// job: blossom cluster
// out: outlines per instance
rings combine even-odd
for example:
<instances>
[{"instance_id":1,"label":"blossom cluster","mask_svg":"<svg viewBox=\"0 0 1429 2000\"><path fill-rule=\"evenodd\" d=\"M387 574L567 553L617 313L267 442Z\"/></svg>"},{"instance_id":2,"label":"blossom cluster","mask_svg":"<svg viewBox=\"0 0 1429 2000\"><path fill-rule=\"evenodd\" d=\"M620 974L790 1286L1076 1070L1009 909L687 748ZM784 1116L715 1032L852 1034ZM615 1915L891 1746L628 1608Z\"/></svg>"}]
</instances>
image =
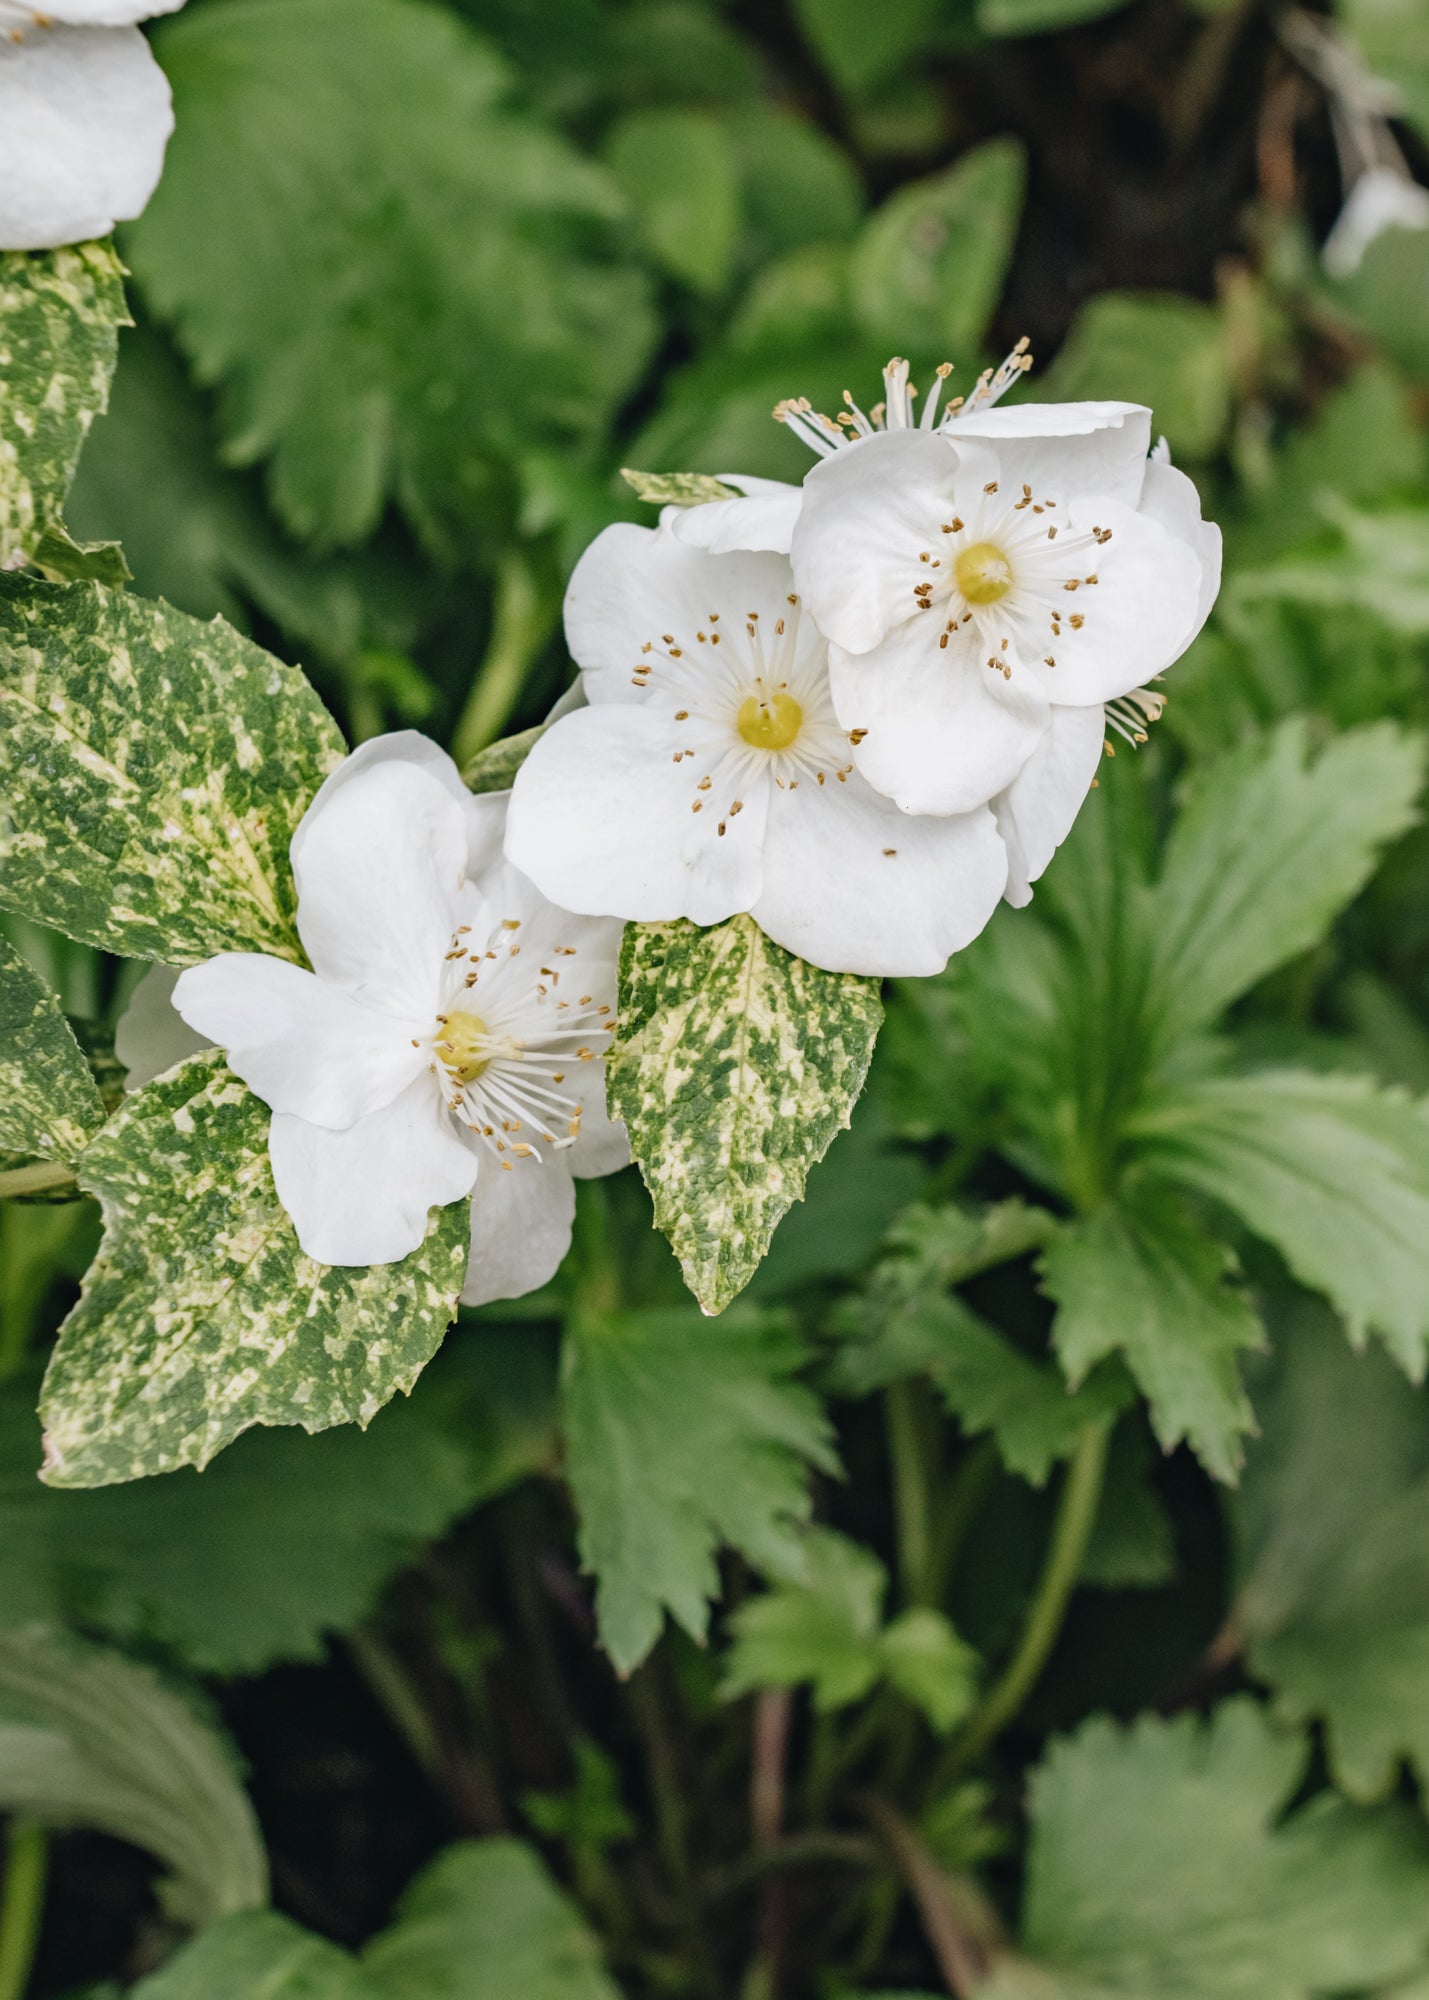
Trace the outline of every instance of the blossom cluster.
<instances>
[{"instance_id":1,"label":"blossom cluster","mask_svg":"<svg viewBox=\"0 0 1429 2000\"><path fill-rule=\"evenodd\" d=\"M575 1177L610 1173L629 1157L623 1129L606 1115L603 1066L615 1018L617 958L623 922L686 919L708 926L745 912L779 945L832 973L935 974L983 928L1001 899L1024 904L1088 793L1109 727L1137 741L1160 702L1147 686L1185 650L1203 623L1218 586L1220 545L1188 480L1150 447L1149 411L1119 402L995 407L1025 365L1021 351L939 415L942 370L917 422L906 362L889 363L884 403L831 421L797 401L776 412L818 455L801 487L728 474L725 497L603 531L578 562L565 598L566 639L581 674L505 794L471 795L445 752L409 731L364 744L321 787L291 843L304 965L232 952L181 973L151 973L121 1029L133 1085L196 1046L222 1046L233 1069L273 1110L269 1150L276 1189L306 1253L329 1264L390 1262L420 1245L431 1208L474 1193L467 1303L521 1294L551 1277L570 1242Z\"/></svg>"}]
</instances>

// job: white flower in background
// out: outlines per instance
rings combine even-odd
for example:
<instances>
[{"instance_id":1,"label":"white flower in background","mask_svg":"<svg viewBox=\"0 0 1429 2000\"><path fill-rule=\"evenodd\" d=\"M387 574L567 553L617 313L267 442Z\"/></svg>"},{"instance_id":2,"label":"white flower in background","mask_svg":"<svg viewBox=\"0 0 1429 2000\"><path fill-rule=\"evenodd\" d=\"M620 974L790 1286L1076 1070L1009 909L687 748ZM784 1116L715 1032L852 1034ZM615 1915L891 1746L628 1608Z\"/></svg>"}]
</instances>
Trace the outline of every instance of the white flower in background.
<instances>
[{"instance_id":1,"label":"white flower in background","mask_svg":"<svg viewBox=\"0 0 1429 2000\"><path fill-rule=\"evenodd\" d=\"M654 530L620 524L604 531L583 555L566 593L566 634L590 704L557 721L535 746L515 781L507 831L507 857L563 907L643 921L689 918L705 926L746 911L776 943L825 969L873 974L932 974L982 929L1006 886L1009 858L989 809L938 819L911 819L861 780L830 700L826 643L798 599L787 559L771 554L710 555L683 542L668 523Z\"/></svg>"},{"instance_id":2,"label":"white flower in background","mask_svg":"<svg viewBox=\"0 0 1429 2000\"><path fill-rule=\"evenodd\" d=\"M184 0L47 0L42 8L0 0L0 250L42 250L105 235L118 221L139 216L158 182L173 121L170 87L135 23L150 16L176 11Z\"/></svg>"},{"instance_id":3,"label":"white flower in background","mask_svg":"<svg viewBox=\"0 0 1429 2000\"><path fill-rule=\"evenodd\" d=\"M424 1240L429 1210L473 1191L471 1255L463 1298L468 1305L523 1294L549 1279L570 1243L575 1177L608 1174L629 1158L624 1132L606 1116L603 1056L614 1013L619 924L574 917L550 904L501 857L506 797L471 797L447 756L420 736L404 732L362 746L322 787L295 832L291 853L298 894L298 930L313 970L259 954L224 953L178 977L173 1004L193 1031L226 1052L230 1066L273 1111L269 1150L277 1193L307 1254L326 1264L363 1265L400 1260Z\"/></svg>"}]
</instances>

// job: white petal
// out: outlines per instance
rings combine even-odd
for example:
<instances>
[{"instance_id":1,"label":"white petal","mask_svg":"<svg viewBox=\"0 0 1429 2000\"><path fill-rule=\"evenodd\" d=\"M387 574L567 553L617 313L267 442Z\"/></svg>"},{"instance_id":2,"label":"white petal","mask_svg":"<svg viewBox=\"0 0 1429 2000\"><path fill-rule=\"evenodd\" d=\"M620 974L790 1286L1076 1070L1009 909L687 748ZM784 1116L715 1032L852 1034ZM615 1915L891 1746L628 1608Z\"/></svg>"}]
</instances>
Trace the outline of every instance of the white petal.
<instances>
[{"instance_id":1,"label":"white petal","mask_svg":"<svg viewBox=\"0 0 1429 2000\"><path fill-rule=\"evenodd\" d=\"M685 917L709 925L750 907L760 891L768 780L750 786L739 815L729 816L730 800L717 792L699 793L700 760L673 762L680 740L679 726L645 708L603 705L569 714L538 741L516 779L508 819L506 855L554 904L579 913L650 922Z\"/></svg>"},{"instance_id":2,"label":"white petal","mask_svg":"<svg viewBox=\"0 0 1429 2000\"><path fill-rule=\"evenodd\" d=\"M126 1071L124 1090L133 1093L183 1060L213 1046L212 1041L186 1024L173 1005L173 990L180 975L177 969L156 963L148 968L135 986L115 1029L115 1056Z\"/></svg>"},{"instance_id":3,"label":"white petal","mask_svg":"<svg viewBox=\"0 0 1429 2000\"><path fill-rule=\"evenodd\" d=\"M424 1074L412 1081L391 1103L342 1131L328 1131L299 1117L275 1113L270 1126L270 1157L277 1196L292 1220L304 1253L325 1265L389 1264L411 1254L425 1238L431 1208L448 1205L470 1191L478 1175L478 1154L452 1118L433 1079Z\"/></svg>"},{"instance_id":4,"label":"white petal","mask_svg":"<svg viewBox=\"0 0 1429 2000\"><path fill-rule=\"evenodd\" d=\"M792 547L795 586L822 633L848 652L865 653L916 612L914 586L928 578L919 553L938 545L941 525L951 517L957 493L979 492L997 468L980 445L956 446L942 436L909 430L881 433L822 461L808 474Z\"/></svg>"},{"instance_id":5,"label":"white petal","mask_svg":"<svg viewBox=\"0 0 1429 2000\"><path fill-rule=\"evenodd\" d=\"M576 1179L598 1178L619 1170L630 1163L631 1156L627 1131L623 1123L609 1114L606 1101L606 1065L602 1062L588 1066L591 1073L585 1097L579 1139L565 1156Z\"/></svg>"},{"instance_id":6,"label":"white petal","mask_svg":"<svg viewBox=\"0 0 1429 2000\"><path fill-rule=\"evenodd\" d=\"M389 1104L431 1060L425 1050L412 1047L412 1038L431 1029L429 1019L407 1023L370 1010L338 987L293 964L256 954L222 954L184 972L175 985L174 1006L190 1026L226 1052L230 1068L271 1107L332 1129L344 1129Z\"/></svg>"},{"instance_id":7,"label":"white petal","mask_svg":"<svg viewBox=\"0 0 1429 2000\"><path fill-rule=\"evenodd\" d=\"M735 551L768 551L788 555L802 499L802 488L785 483L739 475L720 475L722 482L739 487L746 497L737 500L717 501L672 511L671 527L676 538L713 554Z\"/></svg>"},{"instance_id":8,"label":"white petal","mask_svg":"<svg viewBox=\"0 0 1429 2000\"><path fill-rule=\"evenodd\" d=\"M1143 406L1110 401L999 406L958 418L950 433L954 440L978 439L995 452L1004 491L1026 482L1040 501L1049 497L1063 507L1075 492L1094 493L1135 505L1140 494L1150 439L1151 412Z\"/></svg>"},{"instance_id":9,"label":"white petal","mask_svg":"<svg viewBox=\"0 0 1429 2000\"><path fill-rule=\"evenodd\" d=\"M74 26L109 27L132 24L148 18L177 11L186 0L44 0L37 7L26 0L0 0L0 29L18 28L24 35L32 32L37 19Z\"/></svg>"},{"instance_id":10,"label":"white petal","mask_svg":"<svg viewBox=\"0 0 1429 2000\"><path fill-rule=\"evenodd\" d=\"M1345 280L1357 270L1371 244L1391 228L1421 230L1429 226L1429 191L1412 179L1406 171L1383 165L1370 168L1356 179L1320 253L1326 270L1334 277Z\"/></svg>"},{"instance_id":11,"label":"white petal","mask_svg":"<svg viewBox=\"0 0 1429 2000\"><path fill-rule=\"evenodd\" d=\"M469 822L465 809L436 774L403 760L380 759L318 797L301 823L291 849L298 895L298 932L316 973L380 1011L427 1022L434 1016L443 963L458 921L457 906L468 858Z\"/></svg>"},{"instance_id":12,"label":"white petal","mask_svg":"<svg viewBox=\"0 0 1429 2000\"><path fill-rule=\"evenodd\" d=\"M1194 637L1204 624L1219 591L1222 566L1222 537L1219 527L1201 519L1199 494L1192 481L1168 462L1152 461L1148 463L1139 512L1166 528L1168 532L1194 550L1202 565Z\"/></svg>"},{"instance_id":13,"label":"white petal","mask_svg":"<svg viewBox=\"0 0 1429 2000\"><path fill-rule=\"evenodd\" d=\"M0 249L34 250L55 247L106 235L117 220L139 216L157 184L173 122L169 85L138 28L52 27L24 33L19 42L0 31Z\"/></svg>"},{"instance_id":14,"label":"white petal","mask_svg":"<svg viewBox=\"0 0 1429 2000\"><path fill-rule=\"evenodd\" d=\"M1103 754L1104 720L1101 706L1078 708L1053 706L1049 730L1011 785L991 802L1008 855L1009 865L1006 899L1015 906L1022 907L1031 899L1031 883L1038 879L1069 832L1084 801Z\"/></svg>"},{"instance_id":15,"label":"white petal","mask_svg":"<svg viewBox=\"0 0 1429 2000\"><path fill-rule=\"evenodd\" d=\"M711 613L735 603L737 610L782 603L789 587L787 563L775 554L733 553L715 565L707 551L689 546L668 526L652 530L620 522L604 530L581 556L567 589L564 614L567 643L573 658L585 671L586 696L591 703L636 701L641 692L632 686L633 669L644 659L643 646L662 646L668 633L682 647L692 650Z\"/></svg>"},{"instance_id":16,"label":"white petal","mask_svg":"<svg viewBox=\"0 0 1429 2000\"><path fill-rule=\"evenodd\" d=\"M483 1155L472 1207L470 1260L460 1301L468 1307L525 1295L553 1278L570 1245L575 1203L574 1184L564 1154L519 1161L505 1172L488 1153Z\"/></svg>"},{"instance_id":17,"label":"white petal","mask_svg":"<svg viewBox=\"0 0 1429 2000\"><path fill-rule=\"evenodd\" d=\"M925 623L913 621L897 629L876 650L855 657L830 647L830 682L839 719L847 730L868 732L852 751L856 766L874 789L896 800L905 813L969 813L1007 787L1035 749L1048 723L1051 708L1036 676L1016 671L1010 683L970 657L939 649L936 614L928 614Z\"/></svg>"},{"instance_id":18,"label":"white petal","mask_svg":"<svg viewBox=\"0 0 1429 2000\"><path fill-rule=\"evenodd\" d=\"M981 931L1001 899L1007 874L1007 855L987 807L952 817L917 817L904 813L853 775L845 784L801 785L796 793L776 793L771 803L763 892L751 914L774 941L825 970L873 975L918 976L941 972L949 957Z\"/></svg>"},{"instance_id":19,"label":"white petal","mask_svg":"<svg viewBox=\"0 0 1429 2000\"><path fill-rule=\"evenodd\" d=\"M1095 553L1097 584L1068 599L1068 609L1081 613L1086 621L1080 630L1064 630L1055 644L1056 669L1048 670L1047 681L1059 705L1090 706L1109 701L1154 678L1179 658L1201 627L1204 563L1198 550L1147 513L1101 498L1076 500L1067 510L1068 526L1081 533L1099 524L1112 538ZM1172 467L1152 467L1154 472L1171 474Z\"/></svg>"}]
</instances>

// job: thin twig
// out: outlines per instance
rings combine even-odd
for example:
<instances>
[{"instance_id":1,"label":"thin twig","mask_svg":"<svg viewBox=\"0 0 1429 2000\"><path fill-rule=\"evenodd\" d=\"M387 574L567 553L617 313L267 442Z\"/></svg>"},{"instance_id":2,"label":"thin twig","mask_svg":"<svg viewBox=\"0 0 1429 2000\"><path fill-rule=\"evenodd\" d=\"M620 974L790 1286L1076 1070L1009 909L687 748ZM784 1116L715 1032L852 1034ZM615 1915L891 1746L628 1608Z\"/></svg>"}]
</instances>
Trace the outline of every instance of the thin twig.
<instances>
[{"instance_id":1,"label":"thin twig","mask_svg":"<svg viewBox=\"0 0 1429 2000\"><path fill-rule=\"evenodd\" d=\"M989 1978L996 1932L991 1915L969 1884L957 1882L946 1874L916 1829L883 1799L866 1794L858 1803L879 1833L918 1910L922 1928L950 1993L958 2000L971 2000Z\"/></svg>"}]
</instances>

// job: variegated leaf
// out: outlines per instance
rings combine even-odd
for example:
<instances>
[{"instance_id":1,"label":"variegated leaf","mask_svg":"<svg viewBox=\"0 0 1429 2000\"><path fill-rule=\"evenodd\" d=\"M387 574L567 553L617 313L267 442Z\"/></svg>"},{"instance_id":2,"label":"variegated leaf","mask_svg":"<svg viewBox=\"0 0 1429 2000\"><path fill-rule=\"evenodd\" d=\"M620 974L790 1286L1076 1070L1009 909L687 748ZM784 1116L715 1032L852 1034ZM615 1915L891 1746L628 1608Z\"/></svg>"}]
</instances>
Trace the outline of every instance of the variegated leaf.
<instances>
[{"instance_id":1,"label":"variegated leaf","mask_svg":"<svg viewBox=\"0 0 1429 2000\"><path fill-rule=\"evenodd\" d=\"M866 1075L882 1013L877 980L820 971L772 943L746 915L703 931L689 922L627 926L622 946L618 1040L608 1066L610 1110L624 1121L662 1227L680 1259L686 1282L707 1312L719 1312L744 1287L764 1255L780 1218L803 1196L807 1174L848 1120Z\"/></svg>"},{"instance_id":2,"label":"variegated leaf","mask_svg":"<svg viewBox=\"0 0 1429 2000\"><path fill-rule=\"evenodd\" d=\"M364 1425L398 1390L409 1391L454 1316L469 1247L469 1203L434 1211L425 1243L400 1264L330 1268L305 1257L274 1191L267 1150L269 1112L211 1052L158 1080L132 1098L80 1158L79 1182L102 1201L106 1235L77 1305L62 1327L42 1394L48 1484L77 1487L103 1485L192 1464L200 1467L253 1424L299 1424L310 1433L352 1420Z\"/></svg>"},{"instance_id":3,"label":"variegated leaf","mask_svg":"<svg viewBox=\"0 0 1429 2000\"><path fill-rule=\"evenodd\" d=\"M0 1148L66 1161L72 1160L104 1122L104 1107L88 1065L59 1006L58 999L9 942L0 937Z\"/></svg>"},{"instance_id":4,"label":"variegated leaf","mask_svg":"<svg viewBox=\"0 0 1429 2000\"><path fill-rule=\"evenodd\" d=\"M740 498L738 491L711 475L696 473L650 473L627 467L622 469L622 476L640 499L650 504L686 507L714 501Z\"/></svg>"},{"instance_id":5,"label":"variegated leaf","mask_svg":"<svg viewBox=\"0 0 1429 2000\"><path fill-rule=\"evenodd\" d=\"M221 950L246 947L299 960L288 844L310 797L344 752L339 733L305 678L217 619L208 623L97 584L51 585L17 575L0 580L0 903L103 949L184 966Z\"/></svg>"},{"instance_id":6,"label":"variegated leaf","mask_svg":"<svg viewBox=\"0 0 1429 2000\"><path fill-rule=\"evenodd\" d=\"M58 520L82 445L95 415L104 410L117 358L117 327L129 324L122 284L122 268L110 244L96 242L46 253L0 252L0 570L19 567L35 550L48 527Z\"/></svg>"}]
</instances>

